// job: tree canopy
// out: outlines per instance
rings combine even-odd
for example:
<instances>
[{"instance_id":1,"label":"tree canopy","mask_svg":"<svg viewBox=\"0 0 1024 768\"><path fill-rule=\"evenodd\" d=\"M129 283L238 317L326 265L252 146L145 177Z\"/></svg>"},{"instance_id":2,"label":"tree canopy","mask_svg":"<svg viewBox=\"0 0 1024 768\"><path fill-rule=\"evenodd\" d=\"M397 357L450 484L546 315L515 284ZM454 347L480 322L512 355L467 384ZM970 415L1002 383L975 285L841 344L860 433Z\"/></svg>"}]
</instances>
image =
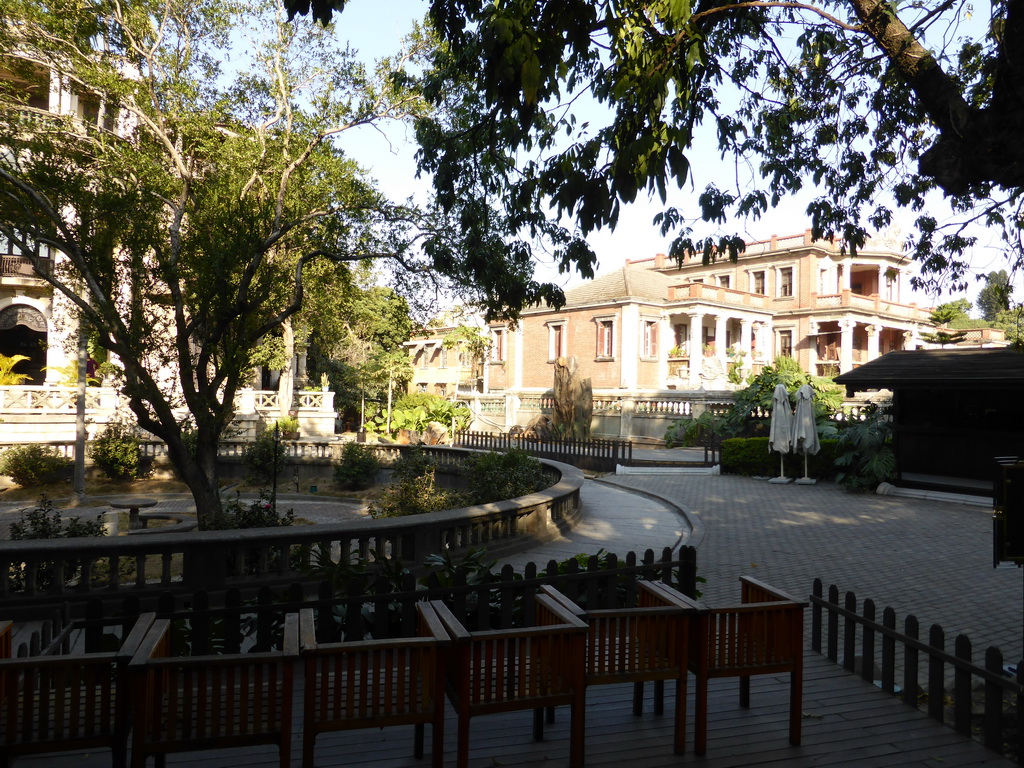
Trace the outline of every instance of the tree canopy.
<instances>
[{"instance_id":1,"label":"tree canopy","mask_svg":"<svg viewBox=\"0 0 1024 768\"><path fill-rule=\"evenodd\" d=\"M985 284L980 290L976 300L977 308L983 319L991 323L996 321L1002 313L1010 309L1013 286L1005 269L991 272L985 277Z\"/></svg>"},{"instance_id":2,"label":"tree canopy","mask_svg":"<svg viewBox=\"0 0 1024 768\"><path fill-rule=\"evenodd\" d=\"M787 194L813 190L808 212L815 237L840 237L851 250L862 246L869 231L888 228L902 207L914 218L908 241L922 268L921 283L963 288L977 223L1001 233L1011 263L1020 261L1021 190L1024 185L1024 76L1022 59L1024 0L1000 0L980 8L962 0L934 0L898 5L877 0L698 0L692 3L673 0L430 0L429 15L445 44L435 58L433 100L451 100L455 82L463 119L447 125L425 116L420 133L422 168L433 172L440 197L453 203L472 178L507 204L521 227L534 227L549 211L570 216L583 234L616 223L621 207L641 194L656 194L668 206L656 221L674 237L672 253L701 252L708 259L739 252L743 242L729 231L734 217L762 217ZM329 20L348 0L287 0L290 11ZM691 183L706 185L697 211L668 208L670 188ZM719 153L736 161L736 178L708 180L705 162L715 142ZM605 109L591 123L578 115L586 99ZM936 213L936 199L948 197L949 215ZM711 224L705 237L694 228L701 220ZM567 254L587 265L586 250Z\"/></svg>"},{"instance_id":3,"label":"tree canopy","mask_svg":"<svg viewBox=\"0 0 1024 768\"><path fill-rule=\"evenodd\" d=\"M117 356L124 373L123 391L140 425L166 443L169 455L194 495L202 526L221 513L216 470L217 443L234 415L234 393L248 382L256 346L286 328L302 305L308 274L318 262L330 262L339 281L358 262L378 259L407 274L461 287L491 314L511 314L540 297L560 298L556 288L536 283L521 261L496 246L480 257L444 212L388 200L333 140L344 132L386 121L427 115L414 64L430 46L422 36L411 39L406 50L368 69L327 30L287 24L281 5L262 4L255 10L220 0L168 0L132 3L39 3L34 0L0 0L0 227L0 233L19 248L62 301L91 328L100 346Z\"/></svg>"}]
</instances>

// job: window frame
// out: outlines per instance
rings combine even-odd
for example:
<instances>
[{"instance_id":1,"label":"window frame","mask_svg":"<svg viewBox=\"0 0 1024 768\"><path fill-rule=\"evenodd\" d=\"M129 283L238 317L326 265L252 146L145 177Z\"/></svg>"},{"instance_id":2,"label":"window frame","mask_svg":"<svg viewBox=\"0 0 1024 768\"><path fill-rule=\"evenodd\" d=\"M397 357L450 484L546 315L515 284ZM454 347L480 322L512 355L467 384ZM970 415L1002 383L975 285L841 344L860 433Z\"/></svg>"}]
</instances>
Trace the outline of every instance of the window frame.
<instances>
[{"instance_id":1,"label":"window frame","mask_svg":"<svg viewBox=\"0 0 1024 768\"><path fill-rule=\"evenodd\" d=\"M561 320L550 321L545 324L548 332L548 362L552 363L560 357L564 357L567 345L566 320Z\"/></svg>"},{"instance_id":2,"label":"window frame","mask_svg":"<svg viewBox=\"0 0 1024 768\"><path fill-rule=\"evenodd\" d=\"M778 282L776 294L777 298L793 298L795 289L795 268L791 265L778 268ZM784 279L788 275L788 280Z\"/></svg>"},{"instance_id":3,"label":"window frame","mask_svg":"<svg viewBox=\"0 0 1024 768\"><path fill-rule=\"evenodd\" d=\"M610 361L616 359L616 320L614 316L601 316L593 318L596 327L595 350L595 361Z\"/></svg>"}]
</instances>

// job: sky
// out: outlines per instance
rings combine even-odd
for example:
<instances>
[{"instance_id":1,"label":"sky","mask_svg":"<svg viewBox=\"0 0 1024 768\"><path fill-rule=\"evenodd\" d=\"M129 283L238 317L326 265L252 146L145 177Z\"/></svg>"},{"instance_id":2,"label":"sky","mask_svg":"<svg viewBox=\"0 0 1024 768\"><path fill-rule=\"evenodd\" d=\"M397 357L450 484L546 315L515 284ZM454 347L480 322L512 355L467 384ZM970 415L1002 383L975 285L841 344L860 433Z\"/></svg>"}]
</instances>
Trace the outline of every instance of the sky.
<instances>
[{"instance_id":1,"label":"sky","mask_svg":"<svg viewBox=\"0 0 1024 768\"><path fill-rule=\"evenodd\" d=\"M381 3L368 0L352 0L336 20L336 34L359 52L361 58L368 63L399 50L401 38L411 30L414 20L422 18L427 9L427 0L387 0L385 13ZM385 133L369 129L347 137L341 146L376 177L383 191L394 197L425 196L429 186L428 179L415 179L415 141L410 128L393 124ZM662 236L651 220L663 207L660 200L640 200L624 208L615 231L600 231L587 237L599 260L597 274L603 274L622 266L626 259L641 260L668 251L671 238ZM722 229L738 233L749 241L801 233L811 225L805 207L813 195L809 194L785 200L760 221L728 222ZM709 182L721 177L734 178L735 168L718 157L713 136L709 135L703 148L699 139L689 154L693 177L683 189L670 192L667 204L676 206L686 213L696 210L697 195ZM569 288L583 281L579 275L560 275L553 266L539 261L536 273L538 278ZM981 246L975 252L972 262L979 274L1002 267L1000 252ZM935 296L916 295L915 299L922 305L932 305L962 296L946 294ZM904 232L910 230L910 216L900 223ZM970 287L966 295L972 299L980 285Z\"/></svg>"}]
</instances>

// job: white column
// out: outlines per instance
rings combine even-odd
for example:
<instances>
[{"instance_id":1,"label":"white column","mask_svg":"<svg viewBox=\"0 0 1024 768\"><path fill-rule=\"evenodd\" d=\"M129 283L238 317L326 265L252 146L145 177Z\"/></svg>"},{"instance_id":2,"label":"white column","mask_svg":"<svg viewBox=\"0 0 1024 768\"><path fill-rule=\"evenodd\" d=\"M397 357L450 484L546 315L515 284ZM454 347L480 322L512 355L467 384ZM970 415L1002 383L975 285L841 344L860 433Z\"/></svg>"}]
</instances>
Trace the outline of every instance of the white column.
<instances>
[{"instance_id":1,"label":"white column","mask_svg":"<svg viewBox=\"0 0 1024 768\"><path fill-rule=\"evenodd\" d=\"M867 355L868 361L874 360L880 356L880 327L877 325L871 325L866 327L867 335Z\"/></svg>"},{"instance_id":2,"label":"white column","mask_svg":"<svg viewBox=\"0 0 1024 768\"><path fill-rule=\"evenodd\" d=\"M665 382L670 374L668 360L668 353L674 344L671 324L668 317L663 316L658 323L657 330L658 335L656 352L658 361L658 384L659 388L665 388Z\"/></svg>"},{"instance_id":3,"label":"white column","mask_svg":"<svg viewBox=\"0 0 1024 768\"><path fill-rule=\"evenodd\" d=\"M887 267L883 264L880 264L878 268L877 289L877 293L879 297L884 299L887 298L885 289L886 283L885 272Z\"/></svg>"},{"instance_id":4,"label":"white column","mask_svg":"<svg viewBox=\"0 0 1024 768\"><path fill-rule=\"evenodd\" d=\"M518 322L515 332L514 366L513 375L513 388L518 392L523 388L523 370L524 322ZM543 339L544 349L540 352L546 359L547 349L546 351L547 340ZM515 422L506 422L510 425Z\"/></svg>"},{"instance_id":5,"label":"white column","mask_svg":"<svg viewBox=\"0 0 1024 768\"><path fill-rule=\"evenodd\" d=\"M848 257L843 260L842 264L843 268L842 281L839 287L840 291L845 290L850 290L852 285L852 275L853 261L852 257Z\"/></svg>"},{"instance_id":6,"label":"white column","mask_svg":"<svg viewBox=\"0 0 1024 768\"><path fill-rule=\"evenodd\" d=\"M904 332L904 349L911 350L918 349L920 345L920 338L919 340L917 329L913 329Z\"/></svg>"},{"instance_id":7,"label":"white column","mask_svg":"<svg viewBox=\"0 0 1024 768\"><path fill-rule=\"evenodd\" d=\"M853 320L845 319L838 322L841 330L840 367L840 373L845 373L853 369L853 339L855 323Z\"/></svg>"},{"instance_id":8,"label":"white column","mask_svg":"<svg viewBox=\"0 0 1024 768\"><path fill-rule=\"evenodd\" d=\"M752 338L752 329L753 321L747 318L740 319L740 333L739 344L740 348L745 354L741 361L742 374L746 375L750 373L751 365L753 358L753 354L751 342Z\"/></svg>"},{"instance_id":9,"label":"white column","mask_svg":"<svg viewBox=\"0 0 1024 768\"><path fill-rule=\"evenodd\" d=\"M810 320L810 334L808 337L809 342L808 361L808 372L813 375L818 375L818 341L819 323L814 320Z\"/></svg>"},{"instance_id":10,"label":"white column","mask_svg":"<svg viewBox=\"0 0 1024 768\"><path fill-rule=\"evenodd\" d=\"M729 318L722 314L718 314L715 319L715 355L719 360L723 371L728 370L727 343L727 323Z\"/></svg>"},{"instance_id":11,"label":"white column","mask_svg":"<svg viewBox=\"0 0 1024 768\"><path fill-rule=\"evenodd\" d=\"M639 306L633 303L623 306L620 317L619 339L617 341L620 372L620 386L629 390L634 390L638 383L639 345Z\"/></svg>"},{"instance_id":12,"label":"white column","mask_svg":"<svg viewBox=\"0 0 1024 768\"><path fill-rule=\"evenodd\" d=\"M689 389L698 389L700 385L700 378L703 357L702 340L702 329L704 316L702 312L696 312L689 315L690 320L689 337Z\"/></svg>"},{"instance_id":13,"label":"white column","mask_svg":"<svg viewBox=\"0 0 1024 768\"><path fill-rule=\"evenodd\" d=\"M758 344L760 351L760 358L764 363L769 364L773 361L775 356L774 335L773 325L769 320L761 324L759 332L759 340Z\"/></svg>"}]
</instances>

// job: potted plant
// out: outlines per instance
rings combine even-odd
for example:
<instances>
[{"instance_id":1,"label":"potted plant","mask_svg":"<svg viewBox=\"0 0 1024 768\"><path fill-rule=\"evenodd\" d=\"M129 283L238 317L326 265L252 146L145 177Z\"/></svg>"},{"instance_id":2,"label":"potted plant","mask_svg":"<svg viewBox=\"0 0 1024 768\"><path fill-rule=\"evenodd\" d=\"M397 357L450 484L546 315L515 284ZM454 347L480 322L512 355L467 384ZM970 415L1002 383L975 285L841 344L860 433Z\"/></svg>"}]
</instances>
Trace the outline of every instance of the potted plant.
<instances>
[{"instance_id":1,"label":"potted plant","mask_svg":"<svg viewBox=\"0 0 1024 768\"><path fill-rule=\"evenodd\" d=\"M684 358L684 353L682 347L677 345L669 350L668 355L669 358Z\"/></svg>"},{"instance_id":2,"label":"potted plant","mask_svg":"<svg viewBox=\"0 0 1024 768\"><path fill-rule=\"evenodd\" d=\"M277 419L274 425L280 433L283 439L290 440L297 440L299 436L299 422L297 417L292 416L282 417Z\"/></svg>"}]
</instances>

